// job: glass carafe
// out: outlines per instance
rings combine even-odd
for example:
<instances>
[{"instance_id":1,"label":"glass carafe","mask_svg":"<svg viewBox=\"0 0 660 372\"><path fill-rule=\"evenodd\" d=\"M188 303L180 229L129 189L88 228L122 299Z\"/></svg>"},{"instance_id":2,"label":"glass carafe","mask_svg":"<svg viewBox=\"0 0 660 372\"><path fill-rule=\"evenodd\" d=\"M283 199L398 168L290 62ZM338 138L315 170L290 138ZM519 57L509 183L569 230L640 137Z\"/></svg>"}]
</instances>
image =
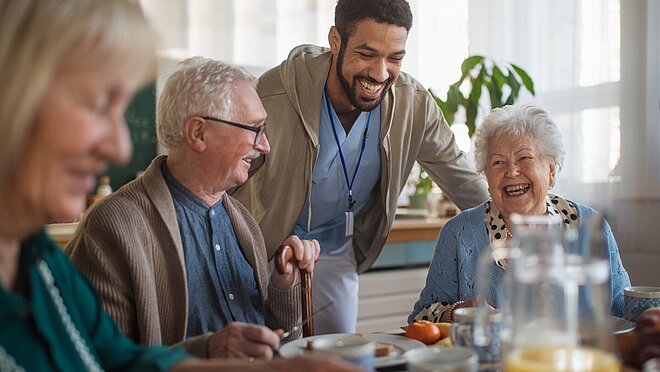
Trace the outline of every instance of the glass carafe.
<instances>
[{"instance_id":1,"label":"glass carafe","mask_svg":"<svg viewBox=\"0 0 660 372\"><path fill-rule=\"evenodd\" d=\"M514 237L505 241L500 240L494 241L488 249L483 252L479 258L477 284L479 293L475 318L474 341L475 345L482 348L489 347L494 344L501 344L502 355L506 355L511 346L514 328L513 307L517 304L515 300L517 295L514 284L514 270L516 263L523 255L527 257L532 256L544 257L544 260L560 260L564 253L560 238L562 234L561 219L547 216L534 216L512 215L510 227ZM492 334L493 327L487 315L491 306L495 307L501 315L499 334ZM521 250L521 241L525 249Z\"/></svg>"},{"instance_id":2,"label":"glass carafe","mask_svg":"<svg viewBox=\"0 0 660 372\"><path fill-rule=\"evenodd\" d=\"M620 365L613 352L610 327L609 304L609 262L601 257L571 253L565 249L564 232L560 220L556 221L546 216L522 217L512 218L512 227L519 253L508 270L508 284L503 295L508 303L504 310L510 313L504 318L510 320L510 335L503 334L502 343L509 348L504 356L503 371L619 371Z\"/></svg>"}]
</instances>

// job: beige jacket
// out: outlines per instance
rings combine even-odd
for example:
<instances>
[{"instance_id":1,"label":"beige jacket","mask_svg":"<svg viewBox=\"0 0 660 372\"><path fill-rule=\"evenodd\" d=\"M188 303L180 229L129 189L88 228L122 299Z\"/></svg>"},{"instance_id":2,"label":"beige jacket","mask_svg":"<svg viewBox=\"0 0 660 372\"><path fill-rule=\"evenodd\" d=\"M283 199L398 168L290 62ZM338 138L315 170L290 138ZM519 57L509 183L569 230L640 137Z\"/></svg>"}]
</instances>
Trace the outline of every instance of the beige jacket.
<instances>
[{"instance_id":1,"label":"beige jacket","mask_svg":"<svg viewBox=\"0 0 660 372\"><path fill-rule=\"evenodd\" d=\"M273 254L278 247L292 231L306 201L311 196L312 174L319 150L319 128L322 93L331 64L332 53L327 49L306 44L292 50L287 60L260 77L258 91L267 112L269 126L267 135L271 145L271 152L253 163L252 176L247 182L232 192L252 213L261 226L269 256ZM489 198L485 180L470 167L464 154L456 146L453 135L431 95L412 77L402 72L381 103L381 178L371 198L355 218L353 242L359 273L367 270L377 258L386 240L394 219L397 199L416 159L448 197L462 209L478 205Z\"/></svg>"},{"instance_id":2,"label":"beige jacket","mask_svg":"<svg viewBox=\"0 0 660 372\"><path fill-rule=\"evenodd\" d=\"M140 343L148 345L162 344L171 345L182 343L190 353L202 357L208 356L207 344L208 334L185 340L188 308L188 286L181 239L172 198L161 171L161 164L166 157L158 157L149 166L143 176L123 187L94 206L84 217L67 249L67 254L89 280L103 301L105 308L125 334ZM254 270L266 312L266 325L272 328L290 329L301 319L300 284L287 291L277 290L269 281L270 277L263 238L256 222L242 205L232 197L226 196L223 203L232 222L233 227L246 258Z\"/></svg>"}]
</instances>

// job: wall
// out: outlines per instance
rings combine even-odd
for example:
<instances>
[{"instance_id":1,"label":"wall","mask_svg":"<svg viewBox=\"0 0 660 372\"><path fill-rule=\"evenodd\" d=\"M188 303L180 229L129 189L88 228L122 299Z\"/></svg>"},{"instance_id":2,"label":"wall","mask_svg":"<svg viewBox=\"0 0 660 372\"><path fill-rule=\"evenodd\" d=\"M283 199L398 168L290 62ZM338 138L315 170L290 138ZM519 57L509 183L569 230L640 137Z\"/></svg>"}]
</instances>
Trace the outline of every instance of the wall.
<instances>
[{"instance_id":1,"label":"wall","mask_svg":"<svg viewBox=\"0 0 660 372\"><path fill-rule=\"evenodd\" d=\"M407 319L424 286L428 267L421 268L368 272L360 275L359 299L358 312L357 331L362 333L377 332L396 329L401 326L407 324Z\"/></svg>"},{"instance_id":2,"label":"wall","mask_svg":"<svg viewBox=\"0 0 660 372\"><path fill-rule=\"evenodd\" d=\"M634 129L622 132L622 167L621 182L613 192L619 196L605 206L620 248L622 259L634 285L660 285L660 224L658 216L660 203L660 104L660 2L651 0L641 1L629 1L621 0L622 45L621 80L621 125Z\"/></svg>"},{"instance_id":3,"label":"wall","mask_svg":"<svg viewBox=\"0 0 660 372\"><path fill-rule=\"evenodd\" d=\"M129 163L120 167L110 167L107 172L111 179L111 187L115 190L135 178L137 172L144 171L156 155L157 147L155 109L156 111L155 92L155 82L147 86L137 93L127 109L125 116L130 132L133 145L133 156Z\"/></svg>"},{"instance_id":4,"label":"wall","mask_svg":"<svg viewBox=\"0 0 660 372\"><path fill-rule=\"evenodd\" d=\"M630 276L632 285L643 285L660 286L660 227L658 215L660 208L660 200L620 200L614 202L609 206L600 207L599 210L603 211L611 225L619 247L622 261Z\"/></svg>"}]
</instances>

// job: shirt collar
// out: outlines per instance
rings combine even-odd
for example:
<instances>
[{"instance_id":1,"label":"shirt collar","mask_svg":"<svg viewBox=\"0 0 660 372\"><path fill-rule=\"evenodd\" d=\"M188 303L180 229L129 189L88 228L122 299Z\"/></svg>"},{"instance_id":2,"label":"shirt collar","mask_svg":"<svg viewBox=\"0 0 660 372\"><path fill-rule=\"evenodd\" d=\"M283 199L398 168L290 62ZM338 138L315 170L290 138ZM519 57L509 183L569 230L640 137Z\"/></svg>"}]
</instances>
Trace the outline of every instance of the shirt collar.
<instances>
[{"instance_id":1,"label":"shirt collar","mask_svg":"<svg viewBox=\"0 0 660 372\"><path fill-rule=\"evenodd\" d=\"M501 213L491 199L486 202L484 220L485 225L491 244L501 244L506 241L509 230L505 223ZM570 202L563 198L555 194L547 193L545 202L547 209L546 214L553 216L560 216L563 221L563 226L565 229L578 222L578 213L574 203ZM501 265L498 261L498 266L502 267L507 265Z\"/></svg>"},{"instance_id":2,"label":"shirt collar","mask_svg":"<svg viewBox=\"0 0 660 372\"><path fill-rule=\"evenodd\" d=\"M217 203L210 207L206 203L176 180L169 172L167 167L166 162L162 162L162 172L166 183L172 195L172 198L176 200L188 209L197 214L204 216L208 215L211 212L222 206L224 194Z\"/></svg>"}]
</instances>

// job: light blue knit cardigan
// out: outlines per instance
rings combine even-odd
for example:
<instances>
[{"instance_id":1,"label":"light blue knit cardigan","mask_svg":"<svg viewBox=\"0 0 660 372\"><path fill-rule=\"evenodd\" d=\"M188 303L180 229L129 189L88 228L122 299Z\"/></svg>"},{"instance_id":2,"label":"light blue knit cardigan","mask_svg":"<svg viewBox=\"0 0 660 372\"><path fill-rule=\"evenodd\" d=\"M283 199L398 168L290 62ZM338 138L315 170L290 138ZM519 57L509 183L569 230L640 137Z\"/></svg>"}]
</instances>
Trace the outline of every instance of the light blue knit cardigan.
<instances>
[{"instance_id":1,"label":"light blue knit cardigan","mask_svg":"<svg viewBox=\"0 0 660 372\"><path fill-rule=\"evenodd\" d=\"M429 269L425 286L408 319L410 324L419 312L432 304L440 302L451 304L460 300L467 300L477 295L476 280L478 272L477 264L480 255L489 245L489 238L484 224L485 204L466 210L447 222L441 231ZM607 239L606 243L608 248L611 271L611 315L623 316L624 310L624 288L630 285L630 279L622 264L616 242L609 225L605 221L603 231ZM493 276L493 280L491 284L491 299L498 297L493 295L499 291L503 270L498 270ZM597 212L590 207L569 201L577 207L579 221L584 216L592 216ZM491 304L497 307L497 300L489 300L496 302Z\"/></svg>"}]
</instances>

